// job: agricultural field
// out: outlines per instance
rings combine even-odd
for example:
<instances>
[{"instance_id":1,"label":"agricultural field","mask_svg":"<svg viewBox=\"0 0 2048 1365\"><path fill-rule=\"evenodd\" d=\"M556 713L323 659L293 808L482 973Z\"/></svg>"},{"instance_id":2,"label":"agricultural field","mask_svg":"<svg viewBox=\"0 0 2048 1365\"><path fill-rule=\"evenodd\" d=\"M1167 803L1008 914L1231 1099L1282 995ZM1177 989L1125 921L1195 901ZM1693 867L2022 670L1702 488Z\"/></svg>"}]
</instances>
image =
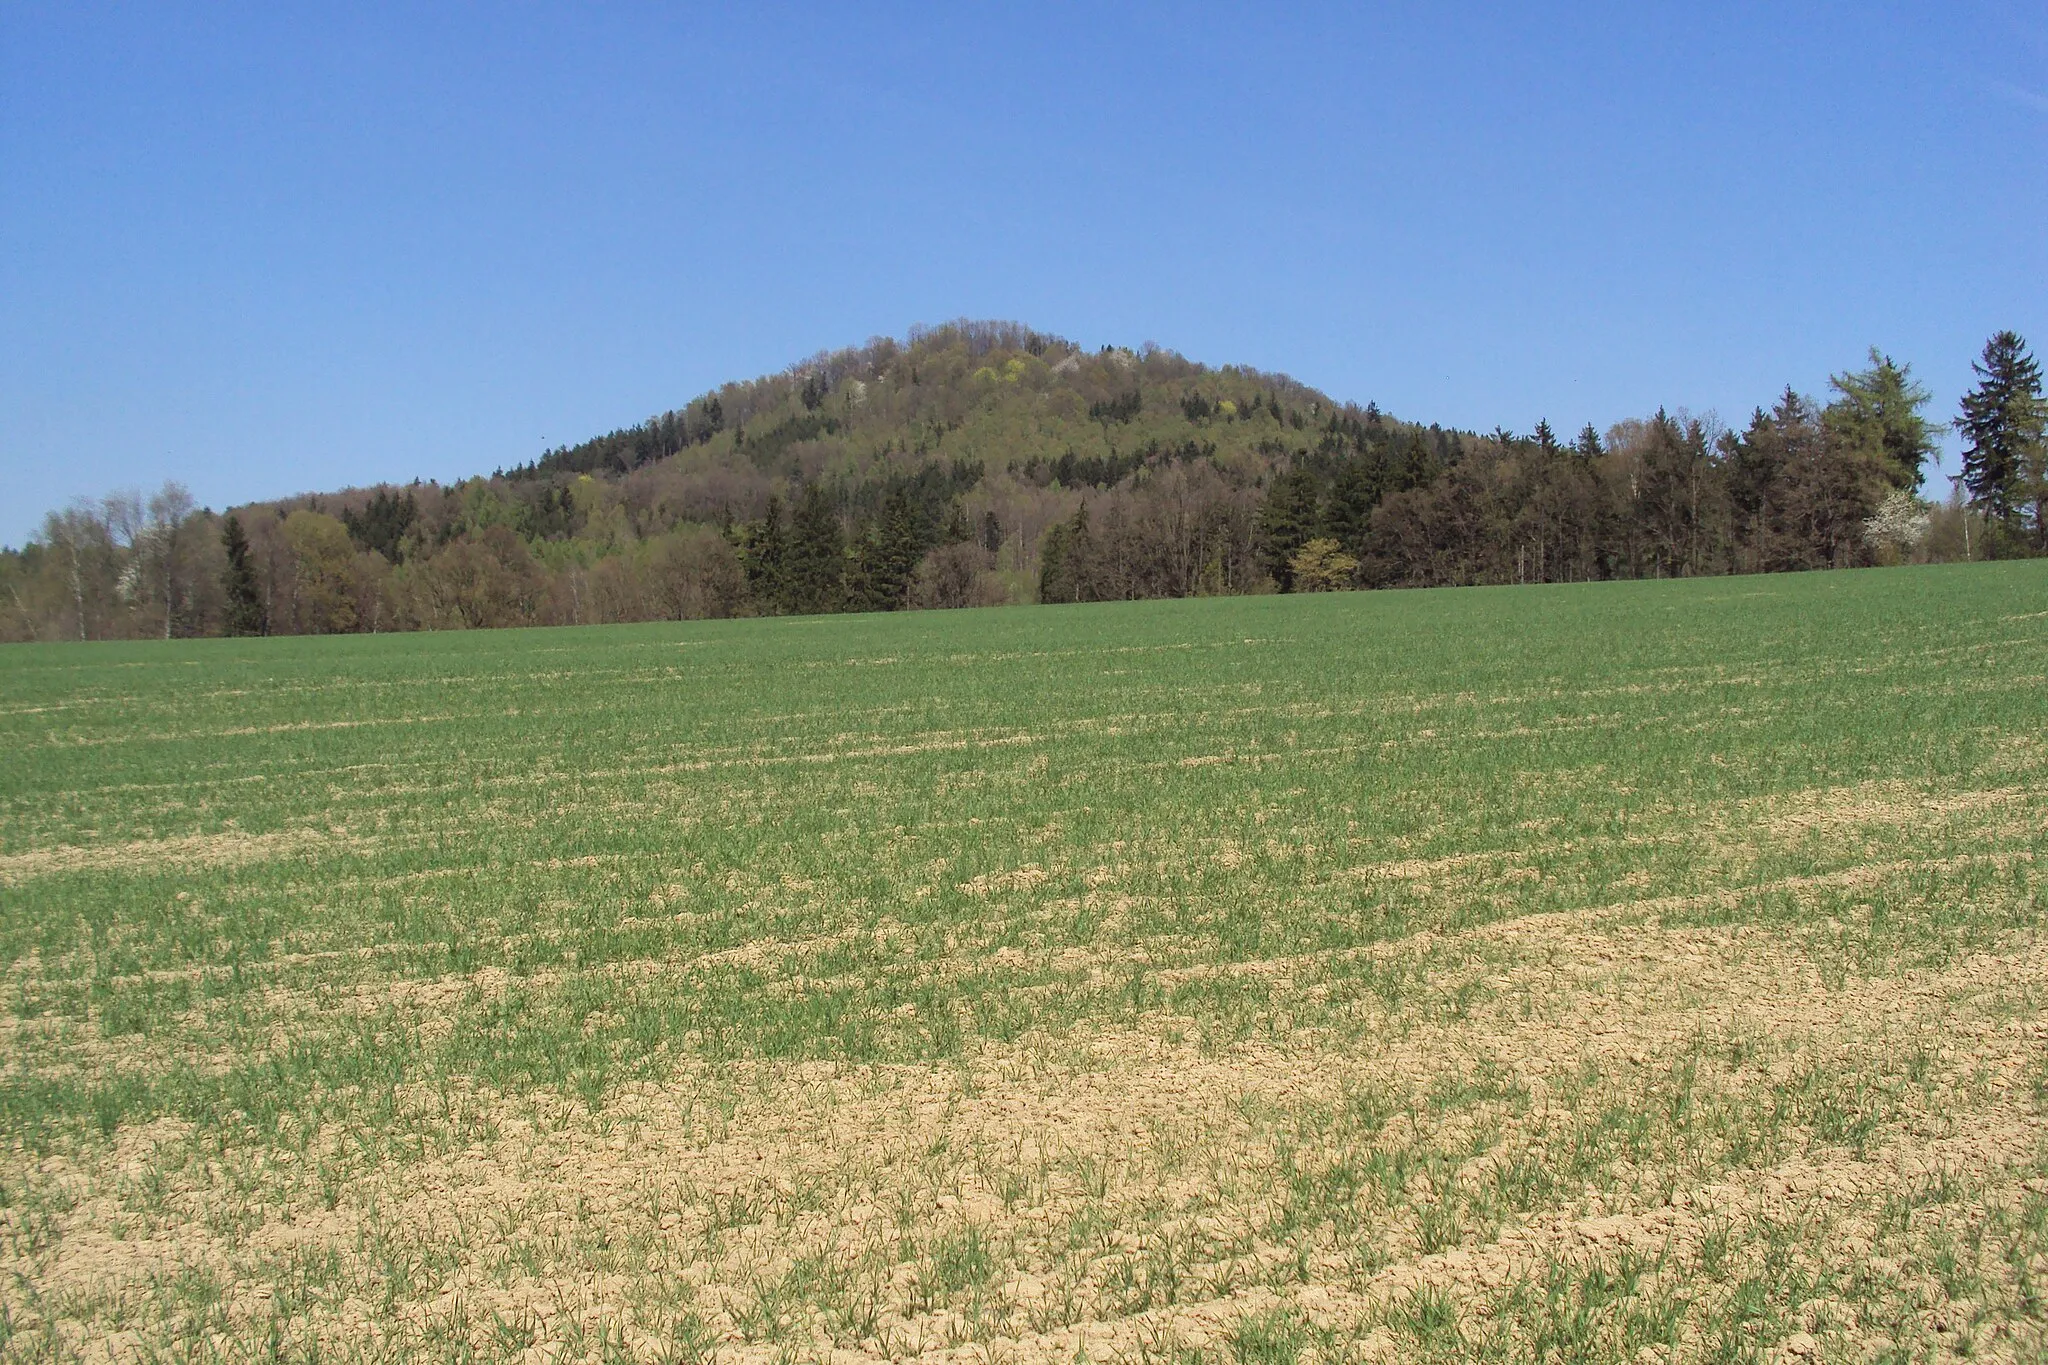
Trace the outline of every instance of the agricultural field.
<instances>
[{"instance_id":1,"label":"agricultural field","mask_svg":"<svg viewBox=\"0 0 2048 1365\"><path fill-rule=\"evenodd\" d=\"M6 648L0 664L0 1357L14 1359L1246 1361L2039 1359L2048 1340L2048 564L2022 563L1656 583L1261 598L465 634Z\"/></svg>"}]
</instances>

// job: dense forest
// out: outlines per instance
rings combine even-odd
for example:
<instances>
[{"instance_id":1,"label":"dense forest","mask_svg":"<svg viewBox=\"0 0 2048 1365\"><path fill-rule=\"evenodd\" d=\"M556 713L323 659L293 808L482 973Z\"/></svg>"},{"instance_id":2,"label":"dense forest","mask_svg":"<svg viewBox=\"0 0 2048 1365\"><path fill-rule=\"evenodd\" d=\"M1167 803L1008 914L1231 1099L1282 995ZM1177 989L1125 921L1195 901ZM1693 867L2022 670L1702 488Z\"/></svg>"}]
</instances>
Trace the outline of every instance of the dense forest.
<instances>
[{"instance_id":1,"label":"dense forest","mask_svg":"<svg viewBox=\"0 0 2048 1365\"><path fill-rule=\"evenodd\" d=\"M1923 500L1920 486L1942 428L1907 368L1878 353L1834 378L1824 401L1788 389L1734 430L1675 409L1562 438L1544 421L1527 433L1453 431L1334 400L1281 375L1200 365L1160 348L1088 350L1015 323L959 322L808 359L775 376L728 384L674 411L485 477L299 496L213 513L171 483L154 495L117 494L52 512L25 548L0 551L0 640L410 630L1412 586L1546 582L1813 569L2048 553L2048 481L2040 368L2018 336L2002 332L1987 344L1957 421L1964 473L1946 498Z\"/></svg>"}]
</instances>

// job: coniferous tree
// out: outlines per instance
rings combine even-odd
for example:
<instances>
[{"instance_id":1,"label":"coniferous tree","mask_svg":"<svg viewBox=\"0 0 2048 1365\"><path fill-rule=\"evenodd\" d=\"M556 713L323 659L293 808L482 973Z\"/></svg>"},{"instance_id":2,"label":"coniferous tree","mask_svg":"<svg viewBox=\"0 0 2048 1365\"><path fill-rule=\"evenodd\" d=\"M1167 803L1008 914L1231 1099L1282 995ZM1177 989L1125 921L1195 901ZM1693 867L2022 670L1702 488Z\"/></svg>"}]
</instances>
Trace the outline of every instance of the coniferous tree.
<instances>
[{"instance_id":1,"label":"coniferous tree","mask_svg":"<svg viewBox=\"0 0 2048 1365\"><path fill-rule=\"evenodd\" d=\"M232 636L257 636L267 633L267 617L251 555L250 545L239 517L231 512L225 519L221 537L227 560L221 577L224 602L223 621L225 632Z\"/></svg>"},{"instance_id":2,"label":"coniferous tree","mask_svg":"<svg viewBox=\"0 0 2048 1365\"><path fill-rule=\"evenodd\" d=\"M1784 542L1794 561L1786 567L1816 569L1851 567L1869 561L1863 528L1890 486L1882 463L1843 445L1827 427L1812 401L1799 397L1800 413L1794 438L1788 440L1782 487L1782 519Z\"/></svg>"},{"instance_id":3,"label":"coniferous tree","mask_svg":"<svg viewBox=\"0 0 2048 1365\"><path fill-rule=\"evenodd\" d=\"M1071 519L1055 524L1048 532L1042 545L1039 600L1044 603L1067 603L1098 600L1100 595L1096 581L1096 554L1087 505L1084 501Z\"/></svg>"},{"instance_id":4,"label":"coniferous tree","mask_svg":"<svg viewBox=\"0 0 2048 1365\"><path fill-rule=\"evenodd\" d=\"M817 614L843 610L846 549L840 519L822 485L814 481L806 484L792 518L789 540L785 554L784 599L786 609L794 614Z\"/></svg>"},{"instance_id":5,"label":"coniferous tree","mask_svg":"<svg viewBox=\"0 0 2048 1365\"><path fill-rule=\"evenodd\" d=\"M1705 571L1717 489L1705 440L1697 422L1682 425L1661 408L1649 425L1642 452L1635 505L1644 527L1645 570L1651 577L1690 576Z\"/></svg>"},{"instance_id":6,"label":"coniferous tree","mask_svg":"<svg viewBox=\"0 0 2048 1365\"><path fill-rule=\"evenodd\" d=\"M845 589L846 604L852 610L895 610L904 606L918 565L927 547L908 493L899 487L887 496L881 514L867 524L853 546L849 576Z\"/></svg>"},{"instance_id":7,"label":"coniferous tree","mask_svg":"<svg viewBox=\"0 0 2048 1365\"><path fill-rule=\"evenodd\" d=\"M882 527L879 519L870 519L857 527L849 542L847 552L848 561L844 585L845 609L856 612L893 610L900 604L890 591L891 586L883 569Z\"/></svg>"},{"instance_id":8,"label":"coniferous tree","mask_svg":"<svg viewBox=\"0 0 2048 1365\"><path fill-rule=\"evenodd\" d=\"M1320 520L1319 534L1336 542L1345 555L1355 561L1364 555L1370 529L1371 515L1380 498L1380 470L1367 456L1347 460L1334 477Z\"/></svg>"},{"instance_id":9,"label":"coniferous tree","mask_svg":"<svg viewBox=\"0 0 2048 1365\"><path fill-rule=\"evenodd\" d=\"M1724 463L1733 520L1733 561L1737 571L1761 572L1781 566L1779 541L1786 445L1781 424L1757 407L1747 430L1739 437L1729 436L1724 443Z\"/></svg>"},{"instance_id":10,"label":"coniferous tree","mask_svg":"<svg viewBox=\"0 0 2048 1365\"><path fill-rule=\"evenodd\" d=\"M786 576L787 538L782 504L779 496L770 493L761 523L748 528L743 538L742 559L749 590L755 601L771 611L783 610L787 595Z\"/></svg>"},{"instance_id":11,"label":"coniferous tree","mask_svg":"<svg viewBox=\"0 0 2048 1365\"><path fill-rule=\"evenodd\" d=\"M1261 542L1261 564L1285 592L1292 589L1291 562L1298 551L1316 533L1319 489L1314 472L1298 463L1294 468L1276 476L1260 511L1258 529Z\"/></svg>"},{"instance_id":12,"label":"coniferous tree","mask_svg":"<svg viewBox=\"0 0 2048 1365\"><path fill-rule=\"evenodd\" d=\"M1770 413L1758 408L1744 434L1723 438L1723 464L1732 521L1730 550L1734 569L1749 572L1845 567L1867 559L1863 527L1897 477L1905 477L1903 465L1895 466L1865 430L1832 421L1808 399L1788 386Z\"/></svg>"},{"instance_id":13,"label":"coniferous tree","mask_svg":"<svg viewBox=\"0 0 2048 1365\"><path fill-rule=\"evenodd\" d=\"M943 545L957 544L969 541L973 536L964 510L956 500L951 508L939 541Z\"/></svg>"},{"instance_id":14,"label":"coniferous tree","mask_svg":"<svg viewBox=\"0 0 2048 1365\"><path fill-rule=\"evenodd\" d=\"M2048 406L2043 403L2040 365L2028 352L2024 338L2004 330L1987 341L1981 360L1972 364L1980 382L1963 400L1959 428L1964 439L1963 480L1976 507L2003 529L2009 542L2021 539L2025 511L2031 507L2035 549L2048 548L2048 489L2043 470L2044 424L2048 424Z\"/></svg>"},{"instance_id":15,"label":"coniferous tree","mask_svg":"<svg viewBox=\"0 0 2048 1365\"><path fill-rule=\"evenodd\" d=\"M343 511L341 518L355 544L364 549L377 552L393 564L401 562L403 556L402 541L405 533L417 518L418 510L416 500L410 491L401 498L380 487L361 512ZM544 495L544 503L566 507L567 499L560 489L548 489ZM566 517L561 528L566 533Z\"/></svg>"},{"instance_id":16,"label":"coniferous tree","mask_svg":"<svg viewBox=\"0 0 2048 1365\"><path fill-rule=\"evenodd\" d=\"M1823 419L1829 434L1845 454L1874 464L1892 487L1909 491L1918 488L1926 460L1933 454L1941 425L1928 421L1920 412L1932 398L1927 389L1911 380L1910 367L1899 365L1873 347L1869 354L1870 368L1831 377L1830 385L1840 396L1825 409Z\"/></svg>"},{"instance_id":17,"label":"coniferous tree","mask_svg":"<svg viewBox=\"0 0 2048 1365\"><path fill-rule=\"evenodd\" d=\"M1386 485L1386 492L1404 491L1425 487L1433 482L1441 470L1441 463L1427 438L1418 430L1410 433L1405 441L1400 442L1394 458L1390 463Z\"/></svg>"}]
</instances>

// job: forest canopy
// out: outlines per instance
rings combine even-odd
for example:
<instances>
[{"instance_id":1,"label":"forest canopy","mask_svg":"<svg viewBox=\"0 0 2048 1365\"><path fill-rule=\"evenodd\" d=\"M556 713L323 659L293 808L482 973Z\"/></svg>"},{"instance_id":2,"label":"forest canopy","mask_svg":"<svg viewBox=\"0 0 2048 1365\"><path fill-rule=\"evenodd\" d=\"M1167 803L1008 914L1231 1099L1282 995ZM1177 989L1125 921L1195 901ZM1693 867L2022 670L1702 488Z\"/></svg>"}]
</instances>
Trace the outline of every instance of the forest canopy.
<instances>
[{"instance_id":1,"label":"forest canopy","mask_svg":"<svg viewBox=\"0 0 2048 1365\"><path fill-rule=\"evenodd\" d=\"M1563 438L1542 420L1527 433L1458 431L1339 401L1279 374L1198 364L1160 347L1089 349L1016 323L959 321L812 357L774 375L724 385L669 412L484 477L309 494L211 512L172 482L151 497L119 493L51 512L26 547L0 552L0 639L21 640L467 628L1388 587L1549 582L1830 568L2048 553L2041 374L2022 337L2002 332L1987 345L1958 421L1965 471L1951 497L1930 503L1920 489L1942 427L1908 367L1875 350L1816 399L1787 388L1735 430L1676 408Z\"/></svg>"}]
</instances>

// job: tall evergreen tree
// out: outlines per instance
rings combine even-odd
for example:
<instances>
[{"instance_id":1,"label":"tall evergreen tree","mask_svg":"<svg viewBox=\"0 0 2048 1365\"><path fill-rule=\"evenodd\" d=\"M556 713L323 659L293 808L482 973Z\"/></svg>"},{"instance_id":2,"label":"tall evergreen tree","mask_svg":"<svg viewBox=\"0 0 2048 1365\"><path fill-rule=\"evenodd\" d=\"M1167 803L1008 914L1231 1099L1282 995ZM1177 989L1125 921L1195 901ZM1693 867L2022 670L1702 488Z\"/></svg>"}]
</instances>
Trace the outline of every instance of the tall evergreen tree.
<instances>
[{"instance_id":1,"label":"tall evergreen tree","mask_svg":"<svg viewBox=\"0 0 2048 1365\"><path fill-rule=\"evenodd\" d=\"M1655 577L1696 575L1706 570L1718 488L1702 429L1697 421L1682 425L1661 408L1649 425L1641 456L1636 505L1645 532L1646 572Z\"/></svg>"},{"instance_id":2,"label":"tall evergreen tree","mask_svg":"<svg viewBox=\"0 0 2048 1365\"><path fill-rule=\"evenodd\" d=\"M787 537L781 498L770 493L762 521L746 528L742 539L741 556L750 594L765 608L775 611L784 610L785 596Z\"/></svg>"},{"instance_id":3,"label":"tall evergreen tree","mask_svg":"<svg viewBox=\"0 0 2048 1365\"><path fill-rule=\"evenodd\" d=\"M845 586L846 605L855 610L896 610L906 604L912 579L927 547L920 522L906 490L899 488L889 492L880 515L866 525L853 546L848 580Z\"/></svg>"},{"instance_id":4,"label":"tall evergreen tree","mask_svg":"<svg viewBox=\"0 0 2048 1365\"><path fill-rule=\"evenodd\" d=\"M1865 551L1863 529L1889 483L1882 458L1849 446L1831 428L1814 402L1788 386L1768 419L1775 439L1771 454L1779 462L1765 534L1771 537L1765 568L1804 569L1846 567L1862 561Z\"/></svg>"},{"instance_id":5,"label":"tall evergreen tree","mask_svg":"<svg viewBox=\"0 0 2048 1365\"><path fill-rule=\"evenodd\" d=\"M2043 403L2040 365L2028 352L2024 339L2012 331L2001 331L1987 342L1981 360L1972 364L1980 382L1963 400L1959 428L1964 438L1963 479L1975 505L2016 540L2023 532L2023 511L2031 506L2035 548L2048 548L2048 492L2043 475L2044 425L2048 425L2048 406Z\"/></svg>"},{"instance_id":6,"label":"tall evergreen tree","mask_svg":"<svg viewBox=\"0 0 2048 1365\"><path fill-rule=\"evenodd\" d=\"M1039 600L1044 603L1067 603L1097 600L1100 595L1096 581L1096 554L1087 505L1084 501L1070 520L1057 523L1049 530L1041 546Z\"/></svg>"},{"instance_id":7,"label":"tall evergreen tree","mask_svg":"<svg viewBox=\"0 0 2048 1365\"><path fill-rule=\"evenodd\" d=\"M234 636L259 636L267 633L267 617L245 530L238 516L231 512L225 519L222 536L226 559L222 577L225 633Z\"/></svg>"},{"instance_id":8,"label":"tall evergreen tree","mask_svg":"<svg viewBox=\"0 0 2048 1365\"><path fill-rule=\"evenodd\" d=\"M396 564L403 560L403 536L417 518L418 508L413 494L409 490L402 499L384 488L379 488L361 512L344 510L341 519L355 544L361 548L379 553L389 562ZM568 499L560 489L547 489L544 496L554 506L567 507ZM567 534L566 516L560 531Z\"/></svg>"},{"instance_id":9,"label":"tall evergreen tree","mask_svg":"<svg viewBox=\"0 0 2048 1365\"><path fill-rule=\"evenodd\" d=\"M1319 488L1314 472L1299 462L1295 467L1275 477L1259 515L1258 530L1261 543L1261 564L1285 592L1292 589L1291 561L1303 545L1316 534Z\"/></svg>"},{"instance_id":10,"label":"tall evergreen tree","mask_svg":"<svg viewBox=\"0 0 2048 1365\"><path fill-rule=\"evenodd\" d=\"M1334 477L1320 520L1319 534L1335 541L1346 554L1355 560L1364 554L1370 528L1371 515L1380 498L1380 469L1367 455L1346 460Z\"/></svg>"},{"instance_id":11,"label":"tall evergreen tree","mask_svg":"<svg viewBox=\"0 0 2048 1365\"><path fill-rule=\"evenodd\" d=\"M1393 492L1426 487L1435 481L1443 466L1428 439L1419 431L1414 431L1403 441L1398 443L1389 467L1385 491Z\"/></svg>"},{"instance_id":12,"label":"tall evergreen tree","mask_svg":"<svg viewBox=\"0 0 2048 1365\"><path fill-rule=\"evenodd\" d=\"M1929 391L1911 379L1909 366L1899 365L1873 347L1868 369L1833 376L1829 383L1840 396L1825 409L1823 419L1830 436L1844 454L1870 462L1893 487L1910 491L1919 487L1926 460L1933 454L1940 425L1927 420L1920 411L1932 400Z\"/></svg>"},{"instance_id":13,"label":"tall evergreen tree","mask_svg":"<svg viewBox=\"0 0 2048 1365\"><path fill-rule=\"evenodd\" d=\"M1786 440L1782 422L1757 407L1747 430L1739 437L1729 436L1724 443L1724 467L1733 517L1732 560L1737 571L1760 572L1780 567L1779 535L1782 512ZM1782 399L1778 411L1782 417L1786 410Z\"/></svg>"},{"instance_id":14,"label":"tall evergreen tree","mask_svg":"<svg viewBox=\"0 0 2048 1365\"><path fill-rule=\"evenodd\" d=\"M792 517L789 541L785 555L784 598L786 609L794 614L814 614L834 612L844 609L844 580L846 569L846 548L840 519L822 485L814 481L806 484Z\"/></svg>"}]
</instances>

